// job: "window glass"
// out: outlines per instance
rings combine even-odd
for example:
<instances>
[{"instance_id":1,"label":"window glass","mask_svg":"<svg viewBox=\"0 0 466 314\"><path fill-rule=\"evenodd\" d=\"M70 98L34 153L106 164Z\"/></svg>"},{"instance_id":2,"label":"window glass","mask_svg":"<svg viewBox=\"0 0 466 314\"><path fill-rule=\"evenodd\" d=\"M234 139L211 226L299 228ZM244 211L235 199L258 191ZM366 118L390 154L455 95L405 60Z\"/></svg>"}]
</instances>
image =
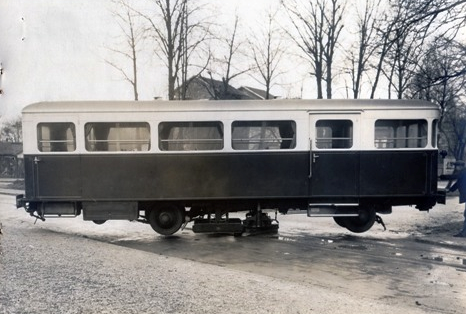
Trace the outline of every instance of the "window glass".
<instances>
[{"instance_id":1,"label":"window glass","mask_svg":"<svg viewBox=\"0 0 466 314\"><path fill-rule=\"evenodd\" d=\"M431 140L432 144L433 147L437 147L438 129L437 131L438 125L438 121L437 119L433 121L432 132L432 136Z\"/></svg>"},{"instance_id":2,"label":"window glass","mask_svg":"<svg viewBox=\"0 0 466 314\"><path fill-rule=\"evenodd\" d=\"M232 124L232 148L236 150L255 150L278 149L291 149L296 147L296 123L293 121L234 121Z\"/></svg>"},{"instance_id":3,"label":"window glass","mask_svg":"<svg viewBox=\"0 0 466 314\"><path fill-rule=\"evenodd\" d=\"M375 147L383 149L390 148L421 148L427 146L427 121L423 120L377 120L375 124Z\"/></svg>"},{"instance_id":4,"label":"window glass","mask_svg":"<svg viewBox=\"0 0 466 314\"><path fill-rule=\"evenodd\" d=\"M353 124L351 120L318 120L316 123L316 147L320 149L340 149L351 148L353 145Z\"/></svg>"},{"instance_id":5,"label":"window glass","mask_svg":"<svg viewBox=\"0 0 466 314\"><path fill-rule=\"evenodd\" d=\"M87 123L85 127L86 151L148 151L150 148L150 127L148 123L142 122L98 122L94 123Z\"/></svg>"},{"instance_id":6,"label":"window glass","mask_svg":"<svg viewBox=\"0 0 466 314\"><path fill-rule=\"evenodd\" d=\"M39 123L37 127L38 143L38 147L39 151L44 152L68 152L75 151L76 147L76 140L75 125L72 123Z\"/></svg>"},{"instance_id":7,"label":"window glass","mask_svg":"<svg viewBox=\"0 0 466 314\"><path fill-rule=\"evenodd\" d=\"M212 122L164 122L160 123L158 128L159 134L159 148L163 151L186 151L221 150L224 146L224 139L223 124L220 122L214 121Z\"/></svg>"}]
</instances>

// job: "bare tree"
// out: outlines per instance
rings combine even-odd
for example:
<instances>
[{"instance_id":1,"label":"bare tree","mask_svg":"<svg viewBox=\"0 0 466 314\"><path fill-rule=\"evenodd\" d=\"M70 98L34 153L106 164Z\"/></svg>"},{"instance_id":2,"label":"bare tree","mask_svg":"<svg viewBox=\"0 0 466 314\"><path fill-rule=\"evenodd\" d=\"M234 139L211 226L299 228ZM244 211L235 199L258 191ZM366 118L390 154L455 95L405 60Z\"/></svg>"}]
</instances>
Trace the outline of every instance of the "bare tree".
<instances>
[{"instance_id":1,"label":"bare tree","mask_svg":"<svg viewBox=\"0 0 466 314\"><path fill-rule=\"evenodd\" d=\"M179 99L185 100L187 96L187 92L190 84L193 79L201 75L208 66L212 56L209 46L202 45L212 40L212 36L210 28L212 25L210 22L208 17L201 21L191 24L190 19L197 11L201 11L202 6L198 6L193 8L187 7L182 23L182 28L179 45L181 50L180 75L177 76L177 90L176 97ZM190 68L196 68L195 73L190 75ZM198 63L192 63L192 59L198 60Z\"/></svg>"},{"instance_id":2,"label":"bare tree","mask_svg":"<svg viewBox=\"0 0 466 314\"><path fill-rule=\"evenodd\" d=\"M175 85L181 64L182 54L182 48L179 44L183 42L183 31L184 23L187 7L187 0L152 0L155 17L140 11L138 13L150 24L149 28L152 32L152 38L156 45L154 51L159 58L165 62L168 72L168 99L171 100L175 99Z\"/></svg>"},{"instance_id":3,"label":"bare tree","mask_svg":"<svg viewBox=\"0 0 466 314\"><path fill-rule=\"evenodd\" d=\"M438 37L433 40L425 53L425 57L420 61L420 65L412 80L408 90L406 97L424 99L438 104L441 110L441 118L439 122L439 128L445 143L449 152L458 159L463 159L466 145L466 105L464 102L466 86L466 60L464 57L466 54L466 46L460 43L444 37Z\"/></svg>"},{"instance_id":4,"label":"bare tree","mask_svg":"<svg viewBox=\"0 0 466 314\"><path fill-rule=\"evenodd\" d=\"M266 29L262 29L262 33L254 35L249 41L249 46L252 53L252 57L254 61L254 71L259 74L260 79L257 79L253 76L259 83L265 86L266 94L265 98L270 99L270 90L274 81L281 73L279 70L279 65L286 51L284 47L281 34L279 32L279 28L275 27L275 20L277 11L273 13L271 12L268 13Z\"/></svg>"},{"instance_id":5,"label":"bare tree","mask_svg":"<svg viewBox=\"0 0 466 314\"><path fill-rule=\"evenodd\" d=\"M401 99L407 90L421 58L424 54L425 46L425 42L434 30L432 27L435 19L431 18L427 18L423 20L417 20L416 24L412 21L413 12L422 11L418 3L412 1L398 0L393 3L400 17L393 32L392 46L387 55L385 61L387 69L383 72L389 83L388 90L388 97L391 98L391 93L393 89L396 94L396 98Z\"/></svg>"},{"instance_id":6,"label":"bare tree","mask_svg":"<svg viewBox=\"0 0 466 314\"><path fill-rule=\"evenodd\" d=\"M230 91L230 82L237 77L250 71L252 67L248 65L245 65L240 62L237 62L237 57L242 55L241 47L245 44L245 41L238 39L238 35L239 19L238 15L235 15L234 25L230 37L219 38L220 46L225 52L221 58L215 57L213 58L213 62L209 70L210 80L210 85L209 92L213 99L230 99L235 98ZM217 84L213 77L215 74L221 77L221 84ZM218 52L217 54L222 53L222 51ZM241 63L240 67L236 66Z\"/></svg>"},{"instance_id":7,"label":"bare tree","mask_svg":"<svg viewBox=\"0 0 466 314\"><path fill-rule=\"evenodd\" d=\"M459 29L465 25L466 21L466 0L423 0L413 1L405 0L406 4L411 4L410 8L410 12L407 18L407 25L418 24L423 22L425 26L429 27L433 25L440 28L443 33L442 36L452 39L457 33Z\"/></svg>"},{"instance_id":8,"label":"bare tree","mask_svg":"<svg viewBox=\"0 0 466 314\"><path fill-rule=\"evenodd\" d=\"M324 15L326 22L326 31L324 28L324 32L326 35L326 43L324 47L324 53L326 68L326 78L325 80L326 84L327 98L330 99L332 98L332 91L333 69L334 59L338 41L342 30L344 26L343 23L343 17L345 13L345 6L343 5L341 0L330 0L330 10ZM325 10L324 6L321 10Z\"/></svg>"},{"instance_id":9,"label":"bare tree","mask_svg":"<svg viewBox=\"0 0 466 314\"><path fill-rule=\"evenodd\" d=\"M466 16L464 12L466 1L442 0L413 1L411 0L397 0L390 2L390 8L383 17L379 27L377 28L379 40L377 52L378 59L375 65L375 75L372 85L370 98L374 98L381 76L384 72L384 67L390 69L385 74L389 80L390 88L396 86L397 97L400 97L407 86L405 85L410 79L406 75L410 73L404 69L408 62L414 65L417 61L413 54L414 51L420 51L418 49L433 30L439 31L443 29L445 33L450 32L454 32L464 23ZM393 80L393 75L397 75L397 83L395 84ZM416 46L413 46L413 41L417 41ZM393 66L398 66L398 69L394 69Z\"/></svg>"},{"instance_id":10,"label":"bare tree","mask_svg":"<svg viewBox=\"0 0 466 314\"><path fill-rule=\"evenodd\" d=\"M374 65L375 71L375 76L372 84L370 98L373 99L375 95L384 67L387 57L393 46L395 41L394 38L395 37L394 33L402 34L406 32L404 28L406 21L404 14L403 8L395 5L391 5L389 10L383 15L377 29L377 36L380 40L375 44L377 48L376 53L378 57L376 64Z\"/></svg>"},{"instance_id":11,"label":"bare tree","mask_svg":"<svg viewBox=\"0 0 466 314\"><path fill-rule=\"evenodd\" d=\"M137 61L138 59L139 47L144 38L144 29L138 24L137 19L138 16L131 7L126 0L114 0L115 7L119 7L114 13L118 24L123 35L123 43L118 44L118 48L108 48L113 52L123 57L131 62L131 71L127 71L126 68L115 61L106 60L106 62L120 72L126 81L130 83L133 89L134 100L139 100L138 85L138 65Z\"/></svg>"},{"instance_id":12,"label":"bare tree","mask_svg":"<svg viewBox=\"0 0 466 314\"><path fill-rule=\"evenodd\" d=\"M297 35L288 30L287 32L302 51L311 61L312 75L316 78L317 92L317 98L323 98L323 82L326 82L326 94L327 98L332 98L333 65L339 37L343 28L343 18L345 7L342 3L342 0L317 0L313 1L309 1L306 5L301 2L298 4L295 0L293 3L282 1L286 11Z\"/></svg>"},{"instance_id":13,"label":"bare tree","mask_svg":"<svg viewBox=\"0 0 466 314\"><path fill-rule=\"evenodd\" d=\"M0 132L0 139L1 141L10 142L22 142L22 122L21 117L18 117L11 120L9 120L4 122Z\"/></svg>"},{"instance_id":14,"label":"bare tree","mask_svg":"<svg viewBox=\"0 0 466 314\"><path fill-rule=\"evenodd\" d=\"M377 26L378 20L376 16L378 12L377 8L380 6L381 0L366 0L364 7L363 12L357 11L357 41L348 54L347 58L350 64L350 66L347 71L351 79L351 85L352 95L354 99L359 98L363 81L363 76L369 69L369 62L373 56L376 48L374 43L375 37L375 30Z\"/></svg>"},{"instance_id":15,"label":"bare tree","mask_svg":"<svg viewBox=\"0 0 466 314\"><path fill-rule=\"evenodd\" d=\"M321 1L320 0L315 4L311 3L304 8L300 7L295 1L293 3L282 1L283 4L297 35L295 35L289 30L285 30L288 34L297 45L302 52L308 57L311 63L311 75L315 77L317 89L317 98L322 100L323 96L324 57L323 46L323 28L324 18L318 7Z\"/></svg>"},{"instance_id":16,"label":"bare tree","mask_svg":"<svg viewBox=\"0 0 466 314\"><path fill-rule=\"evenodd\" d=\"M388 53L385 61L387 69L383 69L383 73L388 81L388 98L392 98L392 89L395 91L397 99L402 99L408 87L415 72L421 57L424 52L424 47L423 43L426 37L426 34L415 31L410 32L406 32L403 34L396 35L391 49Z\"/></svg>"},{"instance_id":17,"label":"bare tree","mask_svg":"<svg viewBox=\"0 0 466 314\"><path fill-rule=\"evenodd\" d=\"M465 156L466 142L466 103L459 103L445 116L442 130L448 151L454 156L456 160L464 160Z\"/></svg>"},{"instance_id":18,"label":"bare tree","mask_svg":"<svg viewBox=\"0 0 466 314\"><path fill-rule=\"evenodd\" d=\"M209 28L203 27L203 20L195 20L194 15L203 9L201 5L193 6L187 5L193 3L193 1L183 0L150 0L153 4L153 16L140 11L138 12L149 24L149 29L152 35L151 37L155 44L154 52L166 65L168 72L168 99L172 101L176 97L175 92L176 84L185 85L187 78L187 68L189 65L189 59L192 55L193 51L199 47L199 43L206 39L208 36L202 36L195 38L194 34L198 30L204 31ZM189 41L194 38L193 42Z\"/></svg>"}]
</instances>

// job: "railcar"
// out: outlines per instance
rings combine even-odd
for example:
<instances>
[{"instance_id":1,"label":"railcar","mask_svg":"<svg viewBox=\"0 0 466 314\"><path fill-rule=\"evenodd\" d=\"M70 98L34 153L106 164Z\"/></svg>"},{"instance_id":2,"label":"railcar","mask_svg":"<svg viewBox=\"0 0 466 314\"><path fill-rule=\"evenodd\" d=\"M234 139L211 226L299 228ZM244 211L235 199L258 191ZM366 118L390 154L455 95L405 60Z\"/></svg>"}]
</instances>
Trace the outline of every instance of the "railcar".
<instances>
[{"instance_id":1,"label":"railcar","mask_svg":"<svg viewBox=\"0 0 466 314\"><path fill-rule=\"evenodd\" d=\"M225 232L239 234L246 230L275 230L278 226L277 219L269 216L271 210L284 214L299 212L311 217L332 216L337 224L354 232L366 232L379 220L379 213L391 213L394 206L411 205L424 212L443 200L437 188L437 127L440 109L430 102L401 100L275 100L270 101L124 101L46 102L29 105L22 111L24 141L25 195L17 195L17 208L23 208L34 217L44 220L48 217L75 217L82 214L84 219L100 223L113 219L134 220L150 224L155 231L164 235L173 234L186 224L193 221L193 232ZM245 219L229 217L230 212L246 212Z\"/></svg>"}]
</instances>

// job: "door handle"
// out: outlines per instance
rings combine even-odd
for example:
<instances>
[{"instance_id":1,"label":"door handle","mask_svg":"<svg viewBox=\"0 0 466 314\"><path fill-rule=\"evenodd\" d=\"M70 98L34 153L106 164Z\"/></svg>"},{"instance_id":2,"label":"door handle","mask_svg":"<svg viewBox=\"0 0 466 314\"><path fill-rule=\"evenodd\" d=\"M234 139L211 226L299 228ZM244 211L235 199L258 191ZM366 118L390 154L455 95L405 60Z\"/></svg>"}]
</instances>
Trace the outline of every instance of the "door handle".
<instances>
[{"instance_id":1,"label":"door handle","mask_svg":"<svg viewBox=\"0 0 466 314\"><path fill-rule=\"evenodd\" d=\"M313 163L316 163L317 158L319 158L319 155L315 154L313 154Z\"/></svg>"},{"instance_id":2,"label":"door handle","mask_svg":"<svg viewBox=\"0 0 466 314\"><path fill-rule=\"evenodd\" d=\"M35 158L34 156L33 162L36 164L42 160L40 158L36 156Z\"/></svg>"}]
</instances>

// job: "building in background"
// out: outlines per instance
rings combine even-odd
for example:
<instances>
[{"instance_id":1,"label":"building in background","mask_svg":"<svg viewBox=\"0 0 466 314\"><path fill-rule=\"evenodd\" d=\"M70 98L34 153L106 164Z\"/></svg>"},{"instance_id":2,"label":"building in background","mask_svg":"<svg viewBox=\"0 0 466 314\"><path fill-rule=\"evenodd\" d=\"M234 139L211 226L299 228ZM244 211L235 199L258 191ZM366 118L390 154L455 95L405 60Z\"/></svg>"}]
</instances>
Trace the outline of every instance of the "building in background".
<instances>
[{"instance_id":1,"label":"building in background","mask_svg":"<svg viewBox=\"0 0 466 314\"><path fill-rule=\"evenodd\" d=\"M22 143L0 142L0 178L19 178L24 177L23 154L23 150Z\"/></svg>"},{"instance_id":2,"label":"building in background","mask_svg":"<svg viewBox=\"0 0 466 314\"><path fill-rule=\"evenodd\" d=\"M243 86L239 88L236 88L230 85L225 87L224 83L221 81L201 76L189 78L184 99L188 100L203 99L212 99L247 100L254 100L252 99L260 100L265 99L266 91L255 88ZM182 87L176 89L175 94L178 99L182 99ZM276 99L278 96L269 95L269 99Z\"/></svg>"},{"instance_id":3,"label":"building in background","mask_svg":"<svg viewBox=\"0 0 466 314\"><path fill-rule=\"evenodd\" d=\"M247 95L253 99L259 99L263 100L267 99L266 95L266 91L264 90L259 89L247 86L241 86L238 90ZM269 95L268 99L276 99L280 97L276 96L275 96L269 93Z\"/></svg>"}]
</instances>

